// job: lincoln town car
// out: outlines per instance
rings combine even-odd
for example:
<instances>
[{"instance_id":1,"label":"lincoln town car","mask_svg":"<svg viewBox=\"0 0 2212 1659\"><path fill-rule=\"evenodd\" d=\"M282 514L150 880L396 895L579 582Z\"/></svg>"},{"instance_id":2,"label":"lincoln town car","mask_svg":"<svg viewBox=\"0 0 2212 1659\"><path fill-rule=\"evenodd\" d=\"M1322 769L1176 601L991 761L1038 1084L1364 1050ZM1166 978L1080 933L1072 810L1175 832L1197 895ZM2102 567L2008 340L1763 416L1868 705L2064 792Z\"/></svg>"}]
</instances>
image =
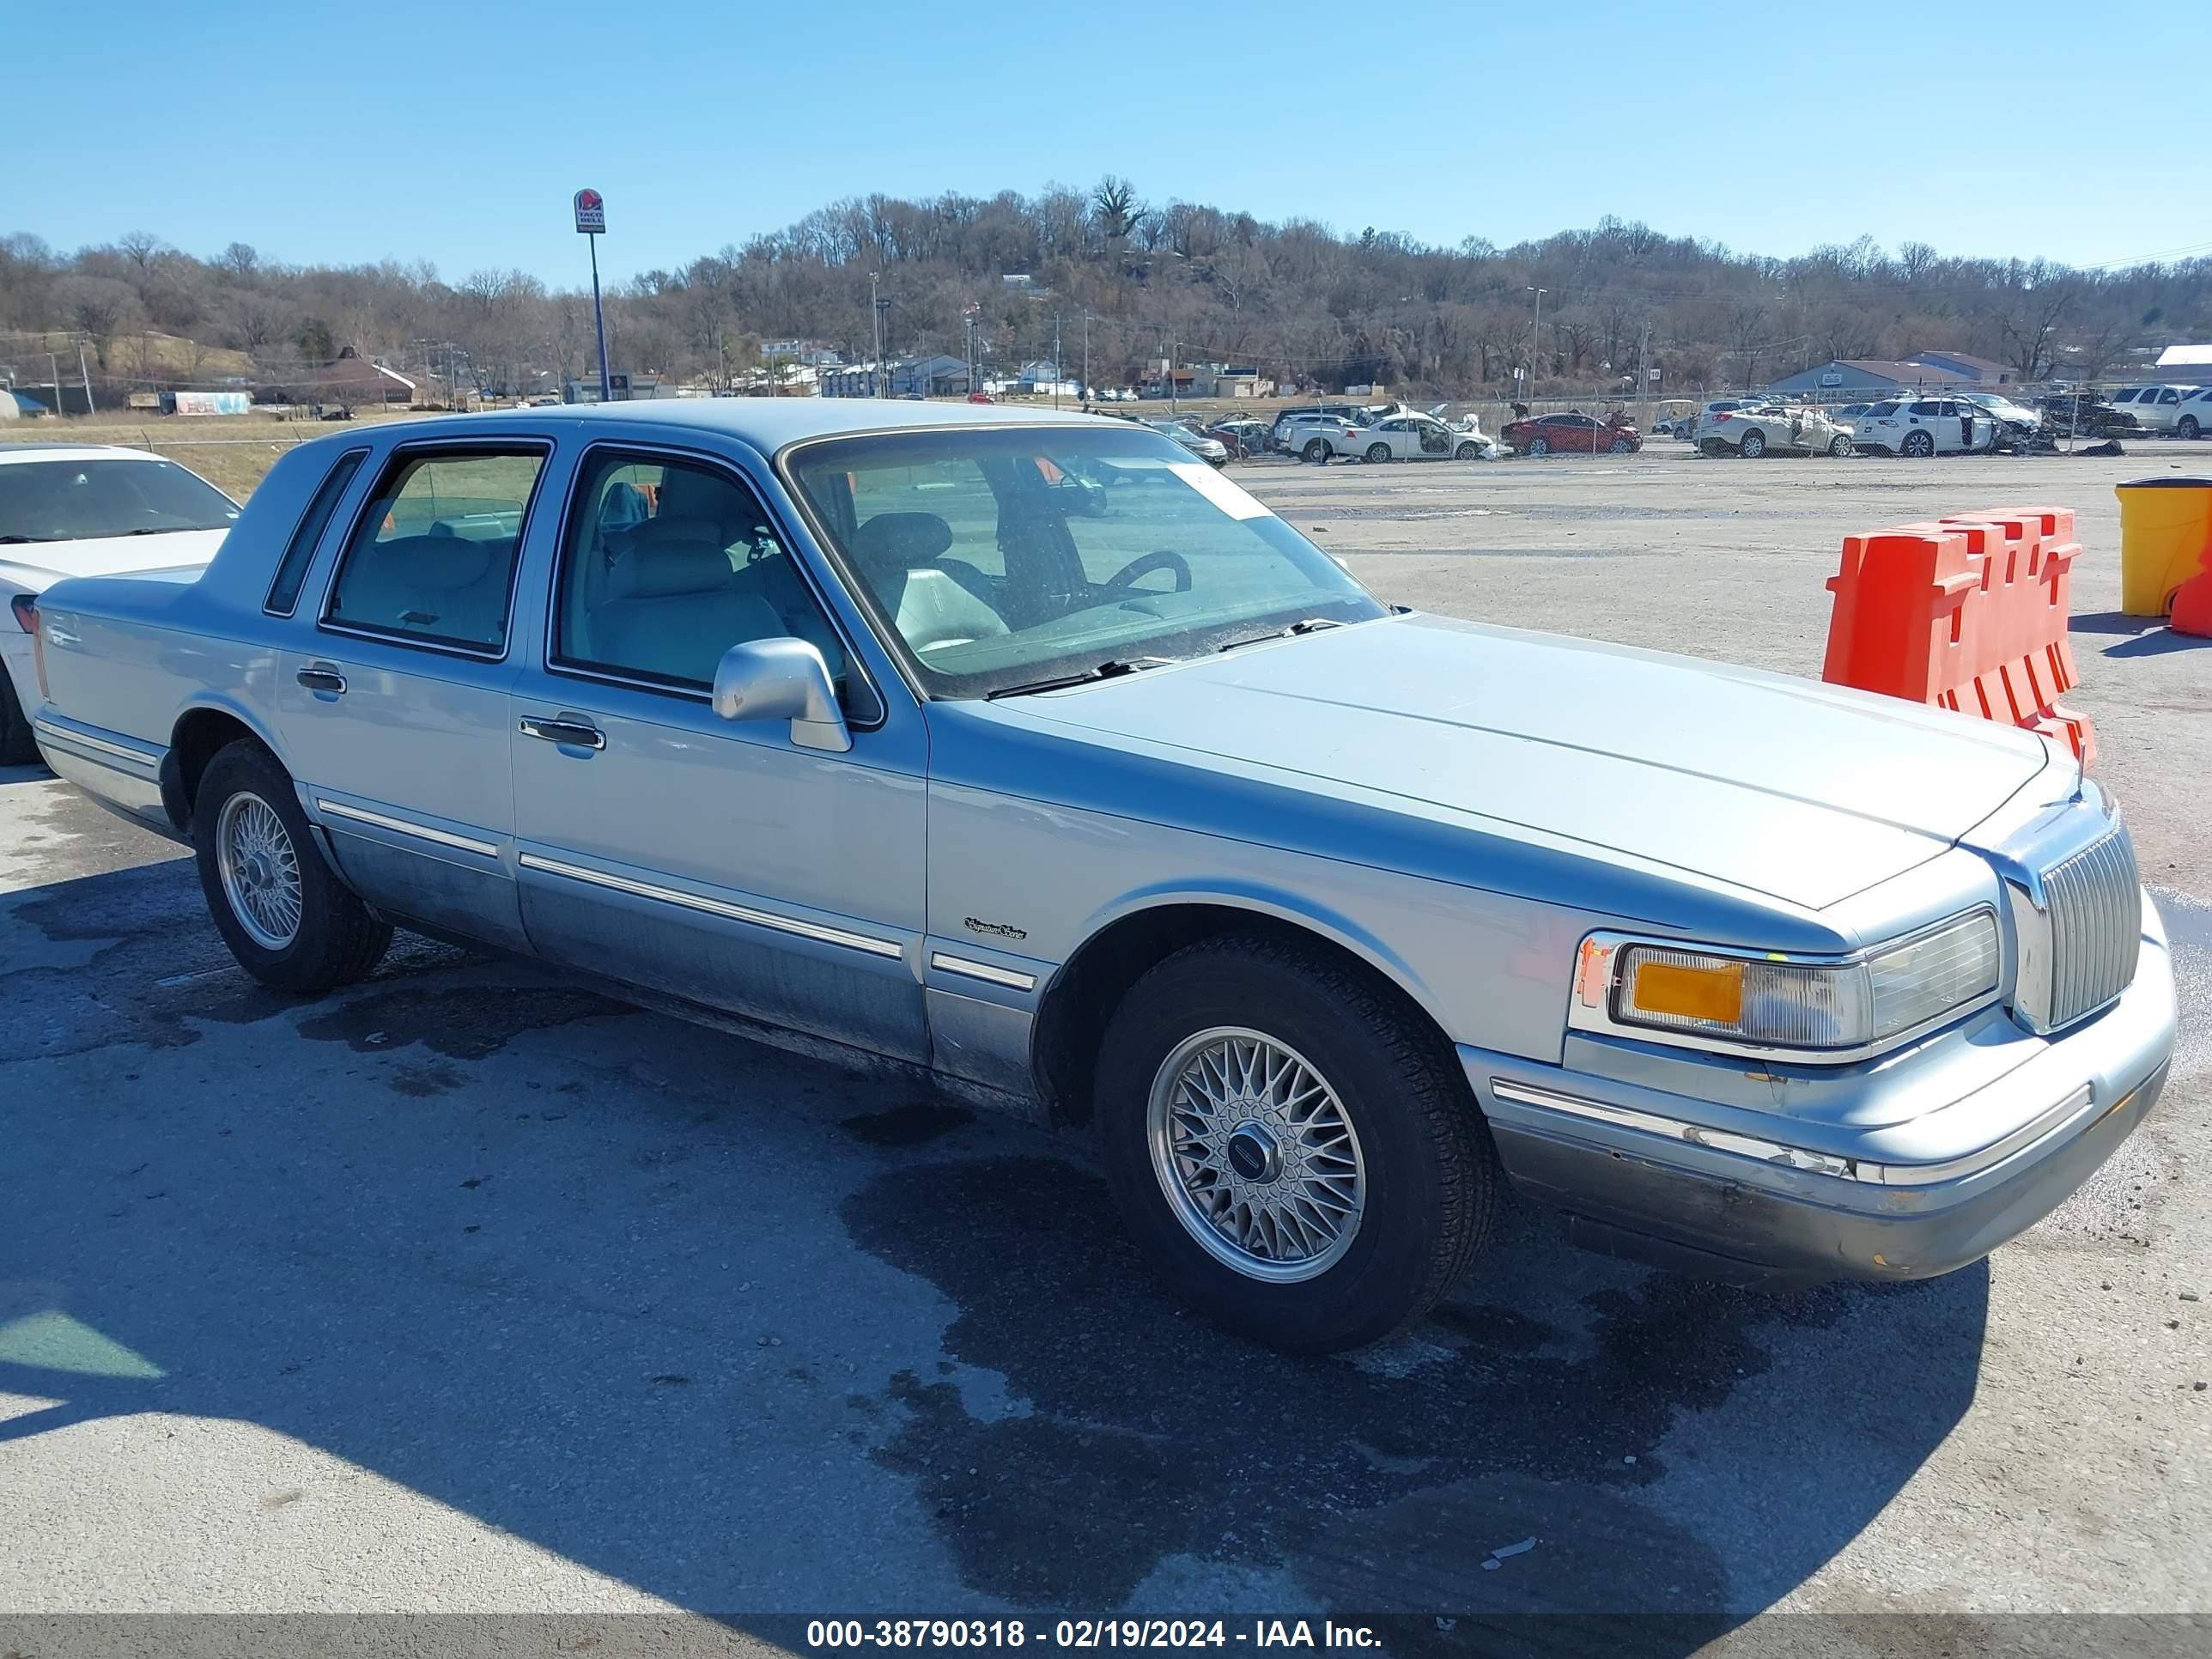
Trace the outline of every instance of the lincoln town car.
<instances>
[{"instance_id":1,"label":"lincoln town car","mask_svg":"<svg viewBox=\"0 0 2212 1659\"><path fill-rule=\"evenodd\" d=\"M1289 524L1170 437L1130 422L1000 407L835 400L723 400L526 410L391 424L304 443L282 458L204 569L62 580L26 604L37 660L36 743L62 777L193 849L214 925L246 972L287 992L331 993L373 972L397 927L544 960L640 1001L870 1067L903 1069L1092 1142L1129 1232L1176 1295L1224 1325L1294 1352L1349 1348L1414 1321L1472 1270L1506 1185L1558 1210L1576 1242L1748 1285L1928 1277L1978 1261L2080 1188L2154 1107L2174 1041L2168 950L2114 800L2071 757L2031 733L1784 676L1411 611L1382 601Z\"/></svg>"}]
</instances>

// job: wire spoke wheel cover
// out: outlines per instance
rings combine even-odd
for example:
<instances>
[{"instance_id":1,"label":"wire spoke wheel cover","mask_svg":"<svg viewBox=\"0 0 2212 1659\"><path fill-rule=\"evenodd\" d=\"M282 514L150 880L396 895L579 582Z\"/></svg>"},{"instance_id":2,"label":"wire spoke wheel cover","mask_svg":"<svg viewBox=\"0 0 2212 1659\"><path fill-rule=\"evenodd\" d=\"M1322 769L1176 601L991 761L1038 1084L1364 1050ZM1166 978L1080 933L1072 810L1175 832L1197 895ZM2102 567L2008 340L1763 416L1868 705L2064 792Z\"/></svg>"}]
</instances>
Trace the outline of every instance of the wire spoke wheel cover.
<instances>
[{"instance_id":1,"label":"wire spoke wheel cover","mask_svg":"<svg viewBox=\"0 0 2212 1659\"><path fill-rule=\"evenodd\" d=\"M303 890L298 855L286 825L275 810L258 795L242 791L229 796L222 808L216 835L216 860L224 894L235 919L255 943L273 952L285 950L298 936L303 912Z\"/></svg>"},{"instance_id":2,"label":"wire spoke wheel cover","mask_svg":"<svg viewBox=\"0 0 2212 1659\"><path fill-rule=\"evenodd\" d=\"M1334 1088L1304 1057L1279 1040L1246 1027L1216 1027L1190 1036L1169 1054L1156 1073L1148 1103L1147 1128L1152 1163L1162 1191L1182 1226L1214 1258L1242 1275L1267 1283L1295 1283L1319 1277L1338 1263L1352 1246L1364 1214L1367 1173L1357 1131Z\"/></svg>"}]
</instances>

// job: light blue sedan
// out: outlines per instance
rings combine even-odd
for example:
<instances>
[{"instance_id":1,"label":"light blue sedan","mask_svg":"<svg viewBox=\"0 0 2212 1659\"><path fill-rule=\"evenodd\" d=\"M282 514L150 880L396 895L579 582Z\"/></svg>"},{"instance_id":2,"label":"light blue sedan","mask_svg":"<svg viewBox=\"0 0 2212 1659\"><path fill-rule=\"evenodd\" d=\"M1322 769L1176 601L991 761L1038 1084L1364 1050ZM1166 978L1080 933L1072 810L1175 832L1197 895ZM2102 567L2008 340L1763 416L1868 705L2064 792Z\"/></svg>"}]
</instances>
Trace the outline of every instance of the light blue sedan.
<instances>
[{"instance_id":1,"label":"light blue sedan","mask_svg":"<svg viewBox=\"0 0 2212 1659\"><path fill-rule=\"evenodd\" d=\"M2174 1040L2167 948L2112 803L2035 736L1791 678L1406 612L1381 603L1290 526L1172 440L1128 422L961 405L781 401L639 404L401 423L305 444L276 465L203 578L65 580L39 600L40 746L58 773L194 848L215 922L241 964L269 986L325 992L369 974L398 926L547 959L654 1005L865 1063L923 1068L948 1088L1095 1138L1129 1229L1179 1293L1221 1322L1294 1351L1367 1343L1420 1316L1476 1258L1504 1180L1559 1208L1580 1241L1748 1282L1929 1276L1984 1255L2079 1187L2153 1107Z\"/></svg>"}]
</instances>

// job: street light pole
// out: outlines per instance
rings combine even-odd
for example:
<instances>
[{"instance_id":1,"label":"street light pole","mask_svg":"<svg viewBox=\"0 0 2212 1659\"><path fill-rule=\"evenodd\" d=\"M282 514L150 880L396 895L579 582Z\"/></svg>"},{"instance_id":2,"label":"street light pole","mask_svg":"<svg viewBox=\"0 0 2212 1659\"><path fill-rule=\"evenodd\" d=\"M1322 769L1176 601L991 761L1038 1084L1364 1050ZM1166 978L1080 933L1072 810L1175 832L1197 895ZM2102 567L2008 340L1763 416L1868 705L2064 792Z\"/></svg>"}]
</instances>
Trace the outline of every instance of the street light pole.
<instances>
[{"instance_id":1,"label":"street light pole","mask_svg":"<svg viewBox=\"0 0 2212 1659\"><path fill-rule=\"evenodd\" d=\"M1529 393L1533 402L1537 373L1537 355L1540 349L1540 319L1541 301L1547 289L1528 284L1528 289L1535 295L1534 307L1534 319L1532 332Z\"/></svg>"},{"instance_id":2,"label":"street light pole","mask_svg":"<svg viewBox=\"0 0 2212 1659\"><path fill-rule=\"evenodd\" d=\"M882 316L879 292L880 271L870 273L872 341L872 356L871 388L872 395L879 398L884 396L883 371Z\"/></svg>"}]
</instances>

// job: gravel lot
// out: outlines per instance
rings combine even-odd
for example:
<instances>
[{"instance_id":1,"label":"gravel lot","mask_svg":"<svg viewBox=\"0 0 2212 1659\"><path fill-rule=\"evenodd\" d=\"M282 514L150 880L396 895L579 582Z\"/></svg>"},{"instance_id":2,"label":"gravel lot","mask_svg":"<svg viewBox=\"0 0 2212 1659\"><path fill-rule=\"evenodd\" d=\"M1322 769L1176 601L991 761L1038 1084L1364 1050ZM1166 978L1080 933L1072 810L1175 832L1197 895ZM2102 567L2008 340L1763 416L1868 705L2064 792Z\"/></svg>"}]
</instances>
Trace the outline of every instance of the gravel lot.
<instances>
[{"instance_id":1,"label":"gravel lot","mask_svg":"<svg viewBox=\"0 0 2212 1659\"><path fill-rule=\"evenodd\" d=\"M2168 1620L2086 1629L1988 1618L2058 1613L2211 1613L2212 1328L2212 649L2118 617L2117 479L2203 466L2181 445L2112 460L1704 461L1662 442L1640 457L1379 468L1253 463L1236 475L1394 601L1817 674L1838 541L1844 532L2023 499L2075 505L2085 547L2074 594L2082 695L2181 956L2185 1045L2160 1111L2088 1189L1989 1262L1921 1286L1759 1297L1568 1251L1543 1216L1516 1211L1446 1312L1395 1346L1343 1360L1293 1364L1180 1319L1132 1259L1081 1150L915 1093L616 1005L519 966L416 943L343 998L307 1005L261 992L229 964L179 849L124 825L37 770L0 775L0 1651L58 1652L73 1628L27 1616L88 1612L571 1613L665 1640L696 1613L795 1640L769 1613L1395 1613L1394 1648L1477 1652L1494 1626L1426 1615L1559 1610L1675 1613L1640 1633L1671 1651L1775 1641L1931 1653L2001 1628L2021 1645L2065 1629L2076 1650L2187 1650L2207 1635ZM1964 1625L1805 1626L1802 1613L1975 1615Z\"/></svg>"}]
</instances>

